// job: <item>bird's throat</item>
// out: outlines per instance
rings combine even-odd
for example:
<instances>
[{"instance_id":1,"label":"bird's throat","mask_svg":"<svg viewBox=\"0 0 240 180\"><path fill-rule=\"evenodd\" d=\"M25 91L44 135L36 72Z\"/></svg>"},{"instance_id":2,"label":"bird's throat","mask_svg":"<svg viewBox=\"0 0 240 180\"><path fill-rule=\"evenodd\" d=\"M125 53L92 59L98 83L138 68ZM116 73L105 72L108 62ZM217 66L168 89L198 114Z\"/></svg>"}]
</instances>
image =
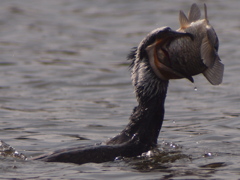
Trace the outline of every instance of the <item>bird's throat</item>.
<instances>
[{"instance_id":1,"label":"bird's throat","mask_svg":"<svg viewBox=\"0 0 240 180\"><path fill-rule=\"evenodd\" d=\"M146 90L144 94L138 94L139 88L136 92L138 97L138 102L139 102L138 106L134 108L132 113L130 117L130 122L122 132L118 135L110 140L107 144L120 144L125 143L129 141L134 141L135 143L139 143L144 144L149 147L153 147L157 145L157 140L162 124L164 117L164 104L166 96L167 91L168 81L164 81L158 80L155 85L151 84L151 89L146 87L144 88L150 90L150 92L146 92ZM142 90L139 91L142 92ZM155 91L155 93L152 92Z\"/></svg>"}]
</instances>

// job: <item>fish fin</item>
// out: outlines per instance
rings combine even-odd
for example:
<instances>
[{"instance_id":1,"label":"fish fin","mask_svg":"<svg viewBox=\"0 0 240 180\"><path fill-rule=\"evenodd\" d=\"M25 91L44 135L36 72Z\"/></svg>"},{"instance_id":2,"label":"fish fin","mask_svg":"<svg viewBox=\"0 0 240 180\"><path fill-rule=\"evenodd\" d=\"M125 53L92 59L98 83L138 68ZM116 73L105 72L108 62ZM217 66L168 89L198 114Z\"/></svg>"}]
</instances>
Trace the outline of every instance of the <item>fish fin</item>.
<instances>
[{"instance_id":1,"label":"fish fin","mask_svg":"<svg viewBox=\"0 0 240 180\"><path fill-rule=\"evenodd\" d=\"M208 37L206 36L205 36L202 41L201 48L201 58L203 59L203 63L208 67L210 68L214 65L214 61L215 61L217 55L215 51L213 46L212 45L209 41Z\"/></svg>"},{"instance_id":2,"label":"fish fin","mask_svg":"<svg viewBox=\"0 0 240 180\"><path fill-rule=\"evenodd\" d=\"M187 76L189 77L184 77L187 79L191 82L194 83L194 80L192 76Z\"/></svg>"},{"instance_id":3,"label":"fish fin","mask_svg":"<svg viewBox=\"0 0 240 180\"><path fill-rule=\"evenodd\" d=\"M200 19L201 15L201 12L198 6L196 6L198 5L194 3L193 5L192 3L192 5L189 12L188 17L188 18L190 22L194 22Z\"/></svg>"},{"instance_id":4,"label":"fish fin","mask_svg":"<svg viewBox=\"0 0 240 180\"><path fill-rule=\"evenodd\" d=\"M218 85L222 83L224 69L224 65L220 62L220 58L217 56L213 65L211 68L209 68L203 72L203 74L209 82L213 85Z\"/></svg>"},{"instance_id":5,"label":"fish fin","mask_svg":"<svg viewBox=\"0 0 240 180\"><path fill-rule=\"evenodd\" d=\"M189 20L188 19L182 10L181 12L180 10L179 15L180 28L184 29L188 27L190 24Z\"/></svg>"},{"instance_id":6,"label":"fish fin","mask_svg":"<svg viewBox=\"0 0 240 180\"><path fill-rule=\"evenodd\" d=\"M209 42L213 48L217 51L218 51L219 43L218 38L213 28L209 25L206 26L207 34L207 35Z\"/></svg>"},{"instance_id":7,"label":"fish fin","mask_svg":"<svg viewBox=\"0 0 240 180\"><path fill-rule=\"evenodd\" d=\"M209 23L209 22L207 14L207 7L205 3L204 2L204 7L205 19L207 23L208 25Z\"/></svg>"}]
</instances>

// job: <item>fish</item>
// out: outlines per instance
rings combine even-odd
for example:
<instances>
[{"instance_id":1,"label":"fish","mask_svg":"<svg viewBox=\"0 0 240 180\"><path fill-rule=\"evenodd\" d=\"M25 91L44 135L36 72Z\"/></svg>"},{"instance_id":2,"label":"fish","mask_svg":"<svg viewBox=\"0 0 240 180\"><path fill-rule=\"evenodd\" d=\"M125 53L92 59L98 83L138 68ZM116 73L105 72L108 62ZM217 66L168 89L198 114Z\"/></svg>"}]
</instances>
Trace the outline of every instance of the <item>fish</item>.
<instances>
[{"instance_id":1,"label":"fish","mask_svg":"<svg viewBox=\"0 0 240 180\"><path fill-rule=\"evenodd\" d=\"M221 60L218 54L219 44L218 37L214 29L209 22L207 14L207 7L205 3L204 6L205 17L201 20L201 12L198 6L194 3L191 7L187 17L183 11L179 11L179 16L180 28L175 31L177 33L184 33L193 35L191 36L184 36L177 38L172 39L171 42L165 43L160 47L155 45L155 53L158 60L163 66L167 66L172 71L179 75L174 79L182 78L184 77L188 79L192 82L194 82L192 76L202 73L206 78L212 85L218 85L222 83L223 76L224 70L224 64L221 63Z\"/></svg>"}]
</instances>

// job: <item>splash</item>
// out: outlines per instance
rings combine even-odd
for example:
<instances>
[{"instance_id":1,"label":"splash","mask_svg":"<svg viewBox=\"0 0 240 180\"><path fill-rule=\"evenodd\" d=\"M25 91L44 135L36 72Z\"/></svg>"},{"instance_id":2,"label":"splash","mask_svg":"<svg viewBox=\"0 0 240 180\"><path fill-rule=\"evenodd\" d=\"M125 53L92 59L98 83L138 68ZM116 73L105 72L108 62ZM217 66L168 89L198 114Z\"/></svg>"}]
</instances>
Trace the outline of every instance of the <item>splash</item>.
<instances>
[{"instance_id":1,"label":"splash","mask_svg":"<svg viewBox=\"0 0 240 180\"><path fill-rule=\"evenodd\" d=\"M24 160L27 160L27 158L24 154L20 153L17 151L12 147L6 143L0 140L0 156L7 157L11 157Z\"/></svg>"}]
</instances>

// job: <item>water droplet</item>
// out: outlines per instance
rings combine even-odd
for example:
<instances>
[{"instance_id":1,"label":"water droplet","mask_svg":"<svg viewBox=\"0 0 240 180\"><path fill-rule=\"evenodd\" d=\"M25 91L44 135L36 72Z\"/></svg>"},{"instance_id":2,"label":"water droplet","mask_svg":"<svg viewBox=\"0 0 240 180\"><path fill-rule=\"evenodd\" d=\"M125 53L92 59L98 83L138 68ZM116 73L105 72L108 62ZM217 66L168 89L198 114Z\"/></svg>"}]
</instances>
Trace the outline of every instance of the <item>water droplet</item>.
<instances>
[{"instance_id":1,"label":"water droplet","mask_svg":"<svg viewBox=\"0 0 240 180\"><path fill-rule=\"evenodd\" d=\"M152 157L154 154L151 150L149 151L144 155L147 157Z\"/></svg>"},{"instance_id":2,"label":"water droplet","mask_svg":"<svg viewBox=\"0 0 240 180\"><path fill-rule=\"evenodd\" d=\"M115 156L115 161L121 160L125 159L121 156L117 156L116 158Z\"/></svg>"},{"instance_id":3,"label":"water droplet","mask_svg":"<svg viewBox=\"0 0 240 180\"><path fill-rule=\"evenodd\" d=\"M206 152L203 157L208 157L212 156L212 153L210 152Z\"/></svg>"},{"instance_id":4,"label":"water droplet","mask_svg":"<svg viewBox=\"0 0 240 180\"><path fill-rule=\"evenodd\" d=\"M194 91L197 91L197 87L195 83L192 84L192 85L194 89Z\"/></svg>"}]
</instances>

